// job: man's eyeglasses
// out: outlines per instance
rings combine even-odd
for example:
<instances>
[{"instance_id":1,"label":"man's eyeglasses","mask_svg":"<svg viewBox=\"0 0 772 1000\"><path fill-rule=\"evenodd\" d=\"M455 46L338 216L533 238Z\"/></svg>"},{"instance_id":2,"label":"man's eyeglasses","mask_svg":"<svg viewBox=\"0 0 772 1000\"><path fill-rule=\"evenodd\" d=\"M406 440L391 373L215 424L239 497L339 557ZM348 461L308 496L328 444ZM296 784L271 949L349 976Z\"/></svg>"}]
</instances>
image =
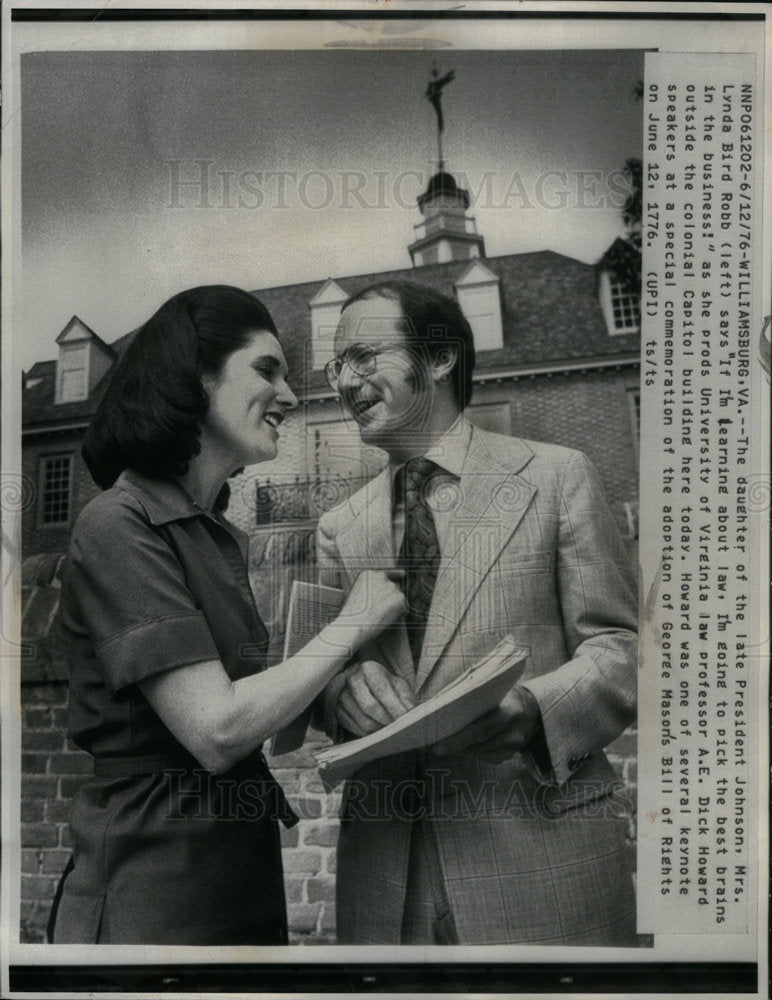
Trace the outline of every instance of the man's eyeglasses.
<instances>
[{"instance_id":1,"label":"man's eyeglasses","mask_svg":"<svg viewBox=\"0 0 772 1000\"><path fill-rule=\"evenodd\" d=\"M364 344L354 344L345 350L340 356L329 361L323 369L328 382L332 388L337 390L339 379L345 363L353 372L361 377L366 377L374 374L377 368L377 356L390 351L404 349L403 347L395 346L376 349Z\"/></svg>"}]
</instances>

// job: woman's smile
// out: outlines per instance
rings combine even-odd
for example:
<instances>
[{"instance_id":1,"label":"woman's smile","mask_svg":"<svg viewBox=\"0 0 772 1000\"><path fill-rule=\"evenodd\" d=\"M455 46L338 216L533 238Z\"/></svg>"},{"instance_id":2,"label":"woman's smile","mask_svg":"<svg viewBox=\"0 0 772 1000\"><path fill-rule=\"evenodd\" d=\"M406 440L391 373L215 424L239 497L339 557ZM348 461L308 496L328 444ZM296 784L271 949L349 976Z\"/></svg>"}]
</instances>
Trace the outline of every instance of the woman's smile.
<instances>
[{"instance_id":1,"label":"woman's smile","mask_svg":"<svg viewBox=\"0 0 772 1000\"><path fill-rule=\"evenodd\" d=\"M297 399L287 383L287 367L285 357L276 337L268 331L254 332L246 346L230 354L218 375L203 378L203 384L209 396L209 408L201 430L202 452L206 451L233 469L275 458L279 429L286 412L297 407Z\"/></svg>"}]
</instances>

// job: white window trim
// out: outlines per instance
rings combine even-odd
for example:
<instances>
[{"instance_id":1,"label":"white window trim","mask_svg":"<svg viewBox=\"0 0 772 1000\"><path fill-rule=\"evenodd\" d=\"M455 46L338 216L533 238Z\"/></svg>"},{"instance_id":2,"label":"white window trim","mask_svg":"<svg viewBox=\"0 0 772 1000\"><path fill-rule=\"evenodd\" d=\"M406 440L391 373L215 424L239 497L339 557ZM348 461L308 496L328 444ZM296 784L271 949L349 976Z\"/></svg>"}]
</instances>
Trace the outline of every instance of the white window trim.
<instances>
[{"instance_id":1,"label":"white window trim","mask_svg":"<svg viewBox=\"0 0 772 1000\"><path fill-rule=\"evenodd\" d=\"M333 337L339 323L343 305L350 295L332 278L328 278L319 290L308 303L311 314L311 370L322 370L324 366L333 356ZM328 335L322 336L322 331Z\"/></svg>"},{"instance_id":2,"label":"white window trim","mask_svg":"<svg viewBox=\"0 0 772 1000\"><path fill-rule=\"evenodd\" d=\"M608 335L613 336L620 336L640 333L640 302L636 303L635 296L621 290L621 285L610 271L606 270L601 273L599 287L599 300L606 324ZM618 325L614 315L614 285L620 286L620 298L627 299L630 303L634 303L638 314L638 320L636 324L630 323L623 326Z\"/></svg>"},{"instance_id":3,"label":"white window trim","mask_svg":"<svg viewBox=\"0 0 772 1000\"><path fill-rule=\"evenodd\" d=\"M57 362L56 377L55 404L78 402L88 399L89 387L91 351L89 342L84 340L80 342L76 341L73 346L78 348L82 347L85 360L82 368L84 379L85 393L72 398L64 398L63 391L63 377L66 371L81 371L81 368L64 369L61 363L63 356L68 350L68 346L64 345L60 348L59 358Z\"/></svg>"},{"instance_id":4,"label":"white window trim","mask_svg":"<svg viewBox=\"0 0 772 1000\"><path fill-rule=\"evenodd\" d=\"M461 309L473 330L476 352L498 350L503 347L503 322L500 278L478 259L455 284L455 293ZM485 311L481 311L481 302L485 302ZM472 293L472 301L467 293Z\"/></svg>"},{"instance_id":5,"label":"white window trim","mask_svg":"<svg viewBox=\"0 0 772 1000\"><path fill-rule=\"evenodd\" d=\"M38 469L38 492L37 527L44 530L68 527L71 523L73 516L74 486L74 452L57 452L40 455ZM68 459L68 479L67 486L68 510L66 519L55 521L45 521L44 516L47 496L46 487L46 473L49 462L56 459Z\"/></svg>"}]
</instances>

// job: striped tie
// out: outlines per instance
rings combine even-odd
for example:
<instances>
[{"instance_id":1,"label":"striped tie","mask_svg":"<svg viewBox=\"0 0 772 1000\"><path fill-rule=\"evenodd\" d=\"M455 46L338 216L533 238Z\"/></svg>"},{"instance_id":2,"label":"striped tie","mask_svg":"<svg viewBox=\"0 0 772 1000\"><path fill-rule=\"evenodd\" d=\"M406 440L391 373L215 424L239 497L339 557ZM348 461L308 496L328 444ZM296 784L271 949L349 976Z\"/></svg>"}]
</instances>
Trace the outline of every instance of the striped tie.
<instances>
[{"instance_id":1,"label":"striped tie","mask_svg":"<svg viewBox=\"0 0 772 1000\"><path fill-rule=\"evenodd\" d=\"M398 471L395 481L395 497L402 497L404 501L405 519L405 530L398 560L398 567L405 570L405 582L404 586L407 608L405 619L410 646L416 666L419 662L428 615L440 562L440 550L433 515L426 502L427 489L430 479L440 470L436 464L425 458L418 458L410 461Z\"/></svg>"}]
</instances>

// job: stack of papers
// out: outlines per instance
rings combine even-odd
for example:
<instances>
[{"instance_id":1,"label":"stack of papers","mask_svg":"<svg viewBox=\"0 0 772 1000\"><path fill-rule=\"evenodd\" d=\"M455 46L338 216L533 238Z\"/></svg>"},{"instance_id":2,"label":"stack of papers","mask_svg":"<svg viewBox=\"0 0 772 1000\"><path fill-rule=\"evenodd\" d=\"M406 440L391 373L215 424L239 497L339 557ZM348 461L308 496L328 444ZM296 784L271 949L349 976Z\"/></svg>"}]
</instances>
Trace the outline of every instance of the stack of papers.
<instances>
[{"instance_id":1,"label":"stack of papers","mask_svg":"<svg viewBox=\"0 0 772 1000\"><path fill-rule=\"evenodd\" d=\"M496 707L522 674L529 651L517 646L512 636L506 636L493 650L432 698L418 705L390 724L370 735L315 753L322 781L328 792L339 781L349 776L365 764L382 757L432 745L456 733L481 716Z\"/></svg>"}]
</instances>

